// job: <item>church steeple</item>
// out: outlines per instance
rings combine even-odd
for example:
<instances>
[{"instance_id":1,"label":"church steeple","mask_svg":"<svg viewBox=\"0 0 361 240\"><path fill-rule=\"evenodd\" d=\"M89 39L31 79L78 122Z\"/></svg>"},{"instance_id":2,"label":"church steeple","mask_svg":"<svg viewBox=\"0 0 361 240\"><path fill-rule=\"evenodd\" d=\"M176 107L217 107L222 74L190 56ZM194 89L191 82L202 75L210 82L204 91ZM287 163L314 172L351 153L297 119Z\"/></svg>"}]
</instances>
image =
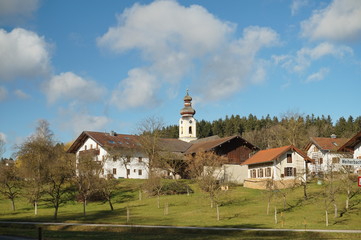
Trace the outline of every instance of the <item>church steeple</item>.
<instances>
[{"instance_id":1,"label":"church steeple","mask_svg":"<svg viewBox=\"0 0 361 240\"><path fill-rule=\"evenodd\" d=\"M192 98L193 97L189 96L188 89L185 97L184 98L184 107L181 109L180 114L182 115L179 121L179 139L183 141L189 142L197 139L196 134L196 121L193 116L196 112L192 107Z\"/></svg>"}]
</instances>

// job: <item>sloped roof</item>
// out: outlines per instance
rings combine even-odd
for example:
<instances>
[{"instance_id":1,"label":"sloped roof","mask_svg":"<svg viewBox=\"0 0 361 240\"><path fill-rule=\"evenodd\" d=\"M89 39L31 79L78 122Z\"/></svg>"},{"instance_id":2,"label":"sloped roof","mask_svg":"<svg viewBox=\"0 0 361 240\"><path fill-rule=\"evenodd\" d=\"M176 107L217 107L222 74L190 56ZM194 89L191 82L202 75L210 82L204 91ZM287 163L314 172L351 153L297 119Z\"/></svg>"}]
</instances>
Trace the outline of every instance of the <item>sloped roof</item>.
<instances>
[{"instance_id":1,"label":"sloped roof","mask_svg":"<svg viewBox=\"0 0 361 240\"><path fill-rule=\"evenodd\" d=\"M228 137L220 138L216 139L212 139L207 141L199 141L191 142L192 144L188 150L187 149L186 154L197 153L195 152L204 151L208 151L213 150L217 147L219 147L223 144L227 142L231 141L235 139L239 139L241 140L247 145L251 148L258 150L258 148L253 145L239 136L232 136Z\"/></svg>"},{"instance_id":2,"label":"sloped roof","mask_svg":"<svg viewBox=\"0 0 361 240\"><path fill-rule=\"evenodd\" d=\"M359 132L354 136L342 145L338 150L339 151L353 151L356 145L360 144L361 142L361 131Z\"/></svg>"},{"instance_id":3,"label":"sloped roof","mask_svg":"<svg viewBox=\"0 0 361 240\"><path fill-rule=\"evenodd\" d=\"M338 151L339 148L346 143L349 139L347 138L329 138L315 137L311 137L310 140L310 142L306 145L305 150L307 151L312 145L313 144L315 145L321 150Z\"/></svg>"},{"instance_id":4,"label":"sloped roof","mask_svg":"<svg viewBox=\"0 0 361 240\"><path fill-rule=\"evenodd\" d=\"M248 165L262 163L267 162L271 162L275 160L280 156L289 151L294 151L300 154L305 160L310 161L312 160L304 153L304 152L292 145L288 145L290 146L285 146L277 148L262 150L258 152L244 162L242 165Z\"/></svg>"},{"instance_id":5,"label":"sloped roof","mask_svg":"<svg viewBox=\"0 0 361 240\"><path fill-rule=\"evenodd\" d=\"M92 139L101 146L103 147L107 145L114 146L120 146L128 148L139 148L140 144L139 143L139 136L135 135L120 134L116 134L112 135L108 133L102 132L85 131L81 133L81 134L74 142L70 147L68 150L69 153L75 153L85 142L88 138Z\"/></svg>"}]
</instances>

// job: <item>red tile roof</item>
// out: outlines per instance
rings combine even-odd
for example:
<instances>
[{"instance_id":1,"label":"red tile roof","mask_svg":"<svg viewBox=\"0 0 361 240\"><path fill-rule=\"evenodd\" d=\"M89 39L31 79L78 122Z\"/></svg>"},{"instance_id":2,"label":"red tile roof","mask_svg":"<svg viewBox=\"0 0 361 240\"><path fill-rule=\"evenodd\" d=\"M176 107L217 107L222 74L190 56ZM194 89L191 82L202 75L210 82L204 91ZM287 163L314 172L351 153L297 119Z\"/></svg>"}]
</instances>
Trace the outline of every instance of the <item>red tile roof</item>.
<instances>
[{"instance_id":1,"label":"red tile roof","mask_svg":"<svg viewBox=\"0 0 361 240\"><path fill-rule=\"evenodd\" d=\"M339 151L354 151L355 146L359 144L360 142L361 144L361 131L359 132L354 136L342 145L338 150Z\"/></svg>"},{"instance_id":2,"label":"red tile roof","mask_svg":"<svg viewBox=\"0 0 361 240\"><path fill-rule=\"evenodd\" d=\"M311 159L307 157L307 155L299 149L292 145L288 145L290 146L285 146L277 148L262 150L258 152L244 162L242 165L248 165L269 162L276 160L278 157L291 150L294 151L298 152L305 160L310 161L311 161Z\"/></svg>"},{"instance_id":3,"label":"red tile roof","mask_svg":"<svg viewBox=\"0 0 361 240\"><path fill-rule=\"evenodd\" d=\"M328 138L316 137L312 137L311 136L310 141L305 148L306 152L312 145L312 144L316 145L320 150L325 150L336 151L350 139L346 138Z\"/></svg>"}]
</instances>

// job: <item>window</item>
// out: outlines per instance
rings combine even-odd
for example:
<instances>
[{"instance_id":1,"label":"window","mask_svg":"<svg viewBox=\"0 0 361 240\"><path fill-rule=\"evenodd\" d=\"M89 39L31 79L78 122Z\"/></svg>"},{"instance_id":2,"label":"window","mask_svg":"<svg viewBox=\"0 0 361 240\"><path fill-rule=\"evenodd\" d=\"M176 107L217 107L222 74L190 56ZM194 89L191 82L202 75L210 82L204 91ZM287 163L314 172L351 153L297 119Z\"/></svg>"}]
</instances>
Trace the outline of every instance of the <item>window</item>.
<instances>
[{"instance_id":1,"label":"window","mask_svg":"<svg viewBox=\"0 0 361 240\"><path fill-rule=\"evenodd\" d=\"M136 169L132 170L135 172L133 173L136 173Z\"/></svg>"},{"instance_id":2,"label":"window","mask_svg":"<svg viewBox=\"0 0 361 240\"><path fill-rule=\"evenodd\" d=\"M115 168L114 167L112 171L113 175L116 175L117 173L117 169Z\"/></svg>"},{"instance_id":3,"label":"window","mask_svg":"<svg viewBox=\"0 0 361 240\"><path fill-rule=\"evenodd\" d=\"M96 145L96 149L99 149L99 146L97 142Z\"/></svg>"},{"instance_id":4,"label":"window","mask_svg":"<svg viewBox=\"0 0 361 240\"><path fill-rule=\"evenodd\" d=\"M85 144L84 149L87 150L87 145L86 146Z\"/></svg>"},{"instance_id":5,"label":"window","mask_svg":"<svg viewBox=\"0 0 361 240\"><path fill-rule=\"evenodd\" d=\"M251 178L256 178L257 177L256 172L256 170L254 169L252 170L250 170L250 174Z\"/></svg>"},{"instance_id":6,"label":"window","mask_svg":"<svg viewBox=\"0 0 361 240\"><path fill-rule=\"evenodd\" d=\"M127 176L131 175L130 174L130 169L127 169Z\"/></svg>"},{"instance_id":7,"label":"window","mask_svg":"<svg viewBox=\"0 0 361 240\"><path fill-rule=\"evenodd\" d=\"M181 134L183 134L183 127L181 127Z\"/></svg>"},{"instance_id":8,"label":"window","mask_svg":"<svg viewBox=\"0 0 361 240\"><path fill-rule=\"evenodd\" d=\"M142 175L142 170L140 169L139 168L138 173L139 176Z\"/></svg>"},{"instance_id":9,"label":"window","mask_svg":"<svg viewBox=\"0 0 361 240\"><path fill-rule=\"evenodd\" d=\"M138 162L142 162L142 157L138 157Z\"/></svg>"},{"instance_id":10,"label":"window","mask_svg":"<svg viewBox=\"0 0 361 240\"><path fill-rule=\"evenodd\" d=\"M129 163L130 163L131 159L130 156L126 156L126 162Z\"/></svg>"},{"instance_id":11,"label":"window","mask_svg":"<svg viewBox=\"0 0 361 240\"><path fill-rule=\"evenodd\" d=\"M284 176L287 176L285 177L290 176L294 176L294 169L297 169L295 168L289 167L285 167L284 170Z\"/></svg>"},{"instance_id":12,"label":"window","mask_svg":"<svg viewBox=\"0 0 361 240\"><path fill-rule=\"evenodd\" d=\"M320 150L318 148L314 146L313 148L313 152L318 152Z\"/></svg>"},{"instance_id":13,"label":"window","mask_svg":"<svg viewBox=\"0 0 361 240\"><path fill-rule=\"evenodd\" d=\"M192 127L190 125L189 130L189 134L192 134Z\"/></svg>"},{"instance_id":14,"label":"window","mask_svg":"<svg viewBox=\"0 0 361 240\"><path fill-rule=\"evenodd\" d=\"M332 159L332 163L335 164L339 163L340 162L340 158L336 157L333 157Z\"/></svg>"},{"instance_id":15,"label":"window","mask_svg":"<svg viewBox=\"0 0 361 240\"><path fill-rule=\"evenodd\" d=\"M101 172L101 174L104 175L104 169L102 167Z\"/></svg>"},{"instance_id":16,"label":"window","mask_svg":"<svg viewBox=\"0 0 361 240\"><path fill-rule=\"evenodd\" d=\"M271 168L269 167L267 167L265 171L265 177L271 177Z\"/></svg>"},{"instance_id":17,"label":"window","mask_svg":"<svg viewBox=\"0 0 361 240\"><path fill-rule=\"evenodd\" d=\"M287 163L292 163L292 154L287 154Z\"/></svg>"},{"instance_id":18,"label":"window","mask_svg":"<svg viewBox=\"0 0 361 240\"><path fill-rule=\"evenodd\" d=\"M261 178L263 177L263 169L258 169L258 177Z\"/></svg>"},{"instance_id":19,"label":"window","mask_svg":"<svg viewBox=\"0 0 361 240\"><path fill-rule=\"evenodd\" d=\"M319 164L323 164L323 158L319 158Z\"/></svg>"}]
</instances>

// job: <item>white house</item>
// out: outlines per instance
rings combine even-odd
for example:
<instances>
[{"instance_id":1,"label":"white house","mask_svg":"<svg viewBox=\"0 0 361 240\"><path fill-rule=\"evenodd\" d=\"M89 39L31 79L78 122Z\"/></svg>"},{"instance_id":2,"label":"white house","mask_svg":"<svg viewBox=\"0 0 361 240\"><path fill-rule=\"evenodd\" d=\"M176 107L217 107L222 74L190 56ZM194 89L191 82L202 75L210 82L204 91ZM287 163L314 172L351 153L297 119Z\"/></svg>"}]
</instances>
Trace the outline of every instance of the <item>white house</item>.
<instances>
[{"instance_id":1,"label":"white house","mask_svg":"<svg viewBox=\"0 0 361 240\"><path fill-rule=\"evenodd\" d=\"M76 159L78 159L81 154L89 153L93 156L95 161L99 161L103 164L103 168L102 172L103 176L107 176L109 174L116 178L133 178L144 179L148 177L148 168L147 170L148 159L141 150L138 139L138 136L134 135L130 135L118 134L114 132L108 133L101 132L83 131L71 146L68 151L68 152L76 154ZM124 154L119 156L117 159L113 159L109 153L109 150L113 147L124 150Z\"/></svg>"},{"instance_id":2,"label":"white house","mask_svg":"<svg viewBox=\"0 0 361 240\"><path fill-rule=\"evenodd\" d=\"M356 159L361 159L361 131L360 131L348 141L343 145L339 148L339 151L347 151L353 154L353 158ZM355 171L359 174L361 175L361 166L355 166Z\"/></svg>"},{"instance_id":3,"label":"white house","mask_svg":"<svg viewBox=\"0 0 361 240\"><path fill-rule=\"evenodd\" d=\"M310 142L306 145L305 149L308 157L314 160L310 167L310 173L315 174L327 172L332 171L338 171L342 167L340 164L340 158L344 157L345 153L338 151L340 147L346 143L350 139L344 138L337 138L336 135L331 135L331 138L315 137L311 137Z\"/></svg>"},{"instance_id":4,"label":"white house","mask_svg":"<svg viewBox=\"0 0 361 240\"><path fill-rule=\"evenodd\" d=\"M263 150L259 151L244 162L243 165L248 165L248 178L244 182L245 187L262 189L266 188L267 181L272 180L277 183L278 188L288 187L296 181L298 180L305 181L308 165L311 160L304 152L292 145L282 147Z\"/></svg>"}]
</instances>

